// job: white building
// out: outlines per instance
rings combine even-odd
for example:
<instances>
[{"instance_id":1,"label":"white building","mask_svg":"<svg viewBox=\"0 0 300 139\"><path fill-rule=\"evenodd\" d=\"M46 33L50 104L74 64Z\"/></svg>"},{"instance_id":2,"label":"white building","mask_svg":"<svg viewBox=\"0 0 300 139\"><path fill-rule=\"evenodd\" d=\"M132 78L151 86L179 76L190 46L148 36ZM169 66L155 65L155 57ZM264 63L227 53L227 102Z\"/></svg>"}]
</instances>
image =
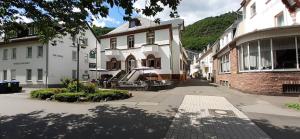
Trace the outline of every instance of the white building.
<instances>
[{"instance_id":1,"label":"white building","mask_svg":"<svg viewBox=\"0 0 300 139\"><path fill-rule=\"evenodd\" d=\"M190 69L190 76L194 78L197 78L198 77L200 73L199 74L200 70L200 64L197 58L196 57L195 55L192 61L191 60Z\"/></svg>"},{"instance_id":2,"label":"white building","mask_svg":"<svg viewBox=\"0 0 300 139\"><path fill-rule=\"evenodd\" d=\"M208 45L199 55L199 59L198 59L200 63L200 70L202 77L208 80L211 80L212 75L213 71L213 65L212 50L212 46Z\"/></svg>"},{"instance_id":3,"label":"white building","mask_svg":"<svg viewBox=\"0 0 300 139\"><path fill-rule=\"evenodd\" d=\"M143 18L135 18L112 31L105 35L101 36L101 58L103 59L101 62L102 68L105 68L110 71L109 74L115 75L119 72L123 70L129 73L136 68L145 67L151 67L155 69L150 71L146 70L144 71L145 73L150 72L157 74L159 80L186 80L186 75L187 55L181 43L181 32L184 28L184 22L182 19L178 19L162 22L159 24L147 19ZM136 73L135 78L130 80L135 80L139 75L139 73Z\"/></svg>"},{"instance_id":4,"label":"white building","mask_svg":"<svg viewBox=\"0 0 300 139\"><path fill-rule=\"evenodd\" d=\"M47 85L51 87L59 85L62 78L71 78L75 79L77 72L77 45L76 41L79 35L72 39L71 35L67 35L53 40L57 40L57 44L55 45L51 42L48 44L42 44L39 40L34 31L35 27L19 31L19 34L16 33L9 37L8 42L0 41L0 81L8 81L15 80L19 81L22 86L29 87L43 87ZM89 66L95 64L89 64L97 62L95 58L90 58L90 51L96 49L96 42L99 47L99 43L96 37L90 29L88 29L80 37L83 40L81 44L82 47L79 52L80 56L80 79L86 78L90 74L89 70ZM98 49L98 54L100 53L100 49ZM100 63L98 67L101 67ZM72 41L75 40L75 43Z\"/></svg>"}]
</instances>

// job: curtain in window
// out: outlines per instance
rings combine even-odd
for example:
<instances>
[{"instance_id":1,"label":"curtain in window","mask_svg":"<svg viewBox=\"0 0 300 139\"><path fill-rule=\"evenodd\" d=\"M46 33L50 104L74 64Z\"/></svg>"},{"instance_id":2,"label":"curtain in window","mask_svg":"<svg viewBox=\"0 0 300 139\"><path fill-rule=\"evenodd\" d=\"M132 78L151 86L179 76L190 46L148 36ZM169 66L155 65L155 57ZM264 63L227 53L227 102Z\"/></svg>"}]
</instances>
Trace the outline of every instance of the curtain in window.
<instances>
[{"instance_id":1,"label":"curtain in window","mask_svg":"<svg viewBox=\"0 0 300 139\"><path fill-rule=\"evenodd\" d=\"M249 62L250 66L250 70L258 70L259 59L258 50L258 41L252 41L254 42L250 42L249 45L249 59L250 57Z\"/></svg>"},{"instance_id":2,"label":"curtain in window","mask_svg":"<svg viewBox=\"0 0 300 139\"><path fill-rule=\"evenodd\" d=\"M273 41L273 50L274 68L277 69L288 69L297 68L296 51L295 42L295 38L293 37L287 37L283 38L274 38Z\"/></svg>"},{"instance_id":3,"label":"curtain in window","mask_svg":"<svg viewBox=\"0 0 300 139\"><path fill-rule=\"evenodd\" d=\"M270 39L264 39L266 40L261 40L260 43L261 63L261 70L268 70L272 69L271 53L271 46Z\"/></svg>"},{"instance_id":4,"label":"curtain in window","mask_svg":"<svg viewBox=\"0 0 300 139\"><path fill-rule=\"evenodd\" d=\"M243 70L249 70L249 62L248 58L249 60L248 55L248 44L246 44L242 45L243 49L242 47L243 53Z\"/></svg>"}]
</instances>

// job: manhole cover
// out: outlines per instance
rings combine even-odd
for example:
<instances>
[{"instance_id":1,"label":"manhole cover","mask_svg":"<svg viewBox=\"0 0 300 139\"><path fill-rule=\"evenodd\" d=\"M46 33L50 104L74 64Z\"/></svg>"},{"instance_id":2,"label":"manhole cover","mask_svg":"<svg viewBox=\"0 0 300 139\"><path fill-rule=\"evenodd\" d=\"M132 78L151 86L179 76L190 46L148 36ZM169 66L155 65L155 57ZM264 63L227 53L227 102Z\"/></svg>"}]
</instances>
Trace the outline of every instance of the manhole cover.
<instances>
[{"instance_id":1,"label":"manhole cover","mask_svg":"<svg viewBox=\"0 0 300 139\"><path fill-rule=\"evenodd\" d=\"M207 109L209 110L209 114L212 116L217 117L236 117L235 113L234 112L230 110L226 110L212 109Z\"/></svg>"}]
</instances>

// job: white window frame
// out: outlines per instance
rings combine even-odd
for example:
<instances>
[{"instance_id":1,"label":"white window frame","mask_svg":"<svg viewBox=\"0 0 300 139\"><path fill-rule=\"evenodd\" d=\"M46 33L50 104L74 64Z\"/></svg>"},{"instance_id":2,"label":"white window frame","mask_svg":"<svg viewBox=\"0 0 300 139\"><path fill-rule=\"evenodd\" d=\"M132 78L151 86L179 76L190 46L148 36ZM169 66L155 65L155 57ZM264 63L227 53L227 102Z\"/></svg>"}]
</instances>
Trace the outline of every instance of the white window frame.
<instances>
[{"instance_id":1,"label":"white window frame","mask_svg":"<svg viewBox=\"0 0 300 139\"><path fill-rule=\"evenodd\" d=\"M3 70L3 79L4 81L8 81L8 71L7 70Z\"/></svg>"},{"instance_id":2,"label":"white window frame","mask_svg":"<svg viewBox=\"0 0 300 139\"><path fill-rule=\"evenodd\" d=\"M219 58L219 73L222 74L227 74L231 73L231 67L230 60L231 62L230 57L230 52L229 52L225 54ZM222 71L225 69L222 69L222 65L224 64L226 66L226 70L228 71Z\"/></svg>"},{"instance_id":3,"label":"white window frame","mask_svg":"<svg viewBox=\"0 0 300 139\"><path fill-rule=\"evenodd\" d=\"M296 71L300 71L300 67L298 49L299 45L298 47L298 37L300 40L300 36L285 36L288 37L294 37L295 39L295 43L296 57L297 67L292 69L274 69L274 58L273 49L274 51L273 46L273 39L275 38L267 38L265 39L270 39L271 51L271 57L272 69L268 70L262 70L261 68L257 69L259 70L242 70L241 65L242 63L240 61L241 56L238 53L238 60L239 72L243 73L254 72L273 72L271 71L280 72L285 72ZM258 41L259 41L259 54L261 53L260 48L260 40L255 40ZM240 48L239 51L243 49L242 44L239 46L238 47ZM248 51L248 56L250 55L249 52L249 48ZM259 56L259 59L261 59L261 56ZM261 62L259 66L259 67L261 67ZM248 42L247 42L248 44L250 43ZM242 53L243 55L243 50Z\"/></svg>"},{"instance_id":4,"label":"white window frame","mask_svg":"<svg viewBox=\"0 0 300 139\"><path fill-rule=\"evenodd\" d=\"M44 53L44 49L43 46L37 46L37 57L39 58L43 57ZM41 54L40 52L41 49Z\"/></svg>"},{"instance_id":5,"label":"white window frame","mask_svg":"<svg viewBox=\"0 0 300 139\"><path fill-rule=\"evenodd\" d=\"M17 55L17 48L12 48L11 59L16 59Z\"/></svg>"},{"instance_id":6,"label":"white window frame","mask_svg":"<svg viewBox=\"0 0 300 139\"><path fill-rule=\"evenodd\" d=\"M32 56L33 48L31 47L27 47L26 50L26 58L32 58ZM31 51L28 50L31 49ZM30 56L29 54L30 51Z\"/></svg>"},{"instance_id":7,"label":"white window frame","mask_svg":"<svg viewBox=\"0 0 300 139\"><path fill-rule=\"evenodd\" d=\"M10 74L11 72L11 80L16 80L16 69L11 69Z\"/></svg>"},{"instance_id":8,"label":"white window frame","mask_svg":"<svg viewBox=\"0 0 300 139\"><path fill-rule=\"evenodd\" d=\"M8 49L3 49L3 60L8 60Z\"/></svg>"},{"instance_id":9,"label":"white window frame","mask_svg":"<svg viewBox=\"0 0 300 139\"><path fill-rule=\"evenodd\" d=\"M26 81L32 81L32 69L26 69ZM29 77L28 74L30 70L30 79L27 77Z\"/></svg>"},{"instance_id":10,"label":"white window frame","mask_svg":"<svg viewBox=\"0 0 300 139\"><path fill-rule=\"evenodd\" d=\"M72 59L73 61L77 61L77 51L72 51Z\"/></svg>"},{"instance_id":11,"label":"white window frame","mask_svg":"<svg viewBox=\"0 0 300 139\"><path fill-rule=\"evenodd\" d=\"M39 68L41 69L37 69L37 81L43 81L43 69ZM39 78L40 76L41 74L41 79ZM41 72L41 73L40 74L40 72Z\"/></svg>"}]
</instances>

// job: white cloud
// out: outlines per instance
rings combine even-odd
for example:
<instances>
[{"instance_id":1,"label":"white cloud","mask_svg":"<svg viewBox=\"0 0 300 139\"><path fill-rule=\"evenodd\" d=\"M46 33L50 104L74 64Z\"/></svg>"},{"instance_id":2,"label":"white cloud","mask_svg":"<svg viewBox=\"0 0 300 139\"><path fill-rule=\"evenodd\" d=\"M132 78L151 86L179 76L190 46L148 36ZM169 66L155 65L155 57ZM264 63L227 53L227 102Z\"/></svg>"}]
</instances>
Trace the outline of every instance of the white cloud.
<instances>
[{"instance_id":1,"label":"white cloud","mask_svg":"<svg viewBox=\"0 0 300 139\"><path fill-rule=\"evenodd\" d=\"M33 22L33 20L24 16L23 16L19 14L16 14L13 16L17 18L16 22L20 22L29 23Z\"/></svg>"},{"instance_id":2,"label":"white cloud","mask_svg":"<svg viewBox=\"0 0 300 139\"><path fill-rule=\"evenodd\" d=\"M188 25L206 17L212 16L216 16L230 11L235 11L239 8L241 1L242 0L182 0L178 8L178 11L181 19L182 17L185 21L185 24ZM169 16L170 10L169 8L165 8L164 12L158 14L156 17L163 19L161 20L167 20L171 18ZM134 7L139 8L145 7L145 0L138 0L134 5Z\"/></svg>"}]
</instances>

